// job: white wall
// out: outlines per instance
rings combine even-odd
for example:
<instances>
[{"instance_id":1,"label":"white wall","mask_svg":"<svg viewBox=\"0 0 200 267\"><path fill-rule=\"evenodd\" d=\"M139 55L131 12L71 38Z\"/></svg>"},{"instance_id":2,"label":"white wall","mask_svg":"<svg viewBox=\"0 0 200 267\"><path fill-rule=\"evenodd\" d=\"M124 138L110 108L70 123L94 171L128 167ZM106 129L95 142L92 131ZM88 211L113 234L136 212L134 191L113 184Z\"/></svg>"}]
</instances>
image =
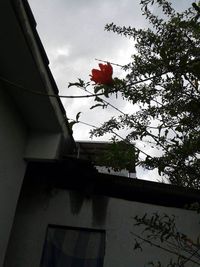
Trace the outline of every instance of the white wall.
<instances>
[{"instance_id":1,"label":"white wall","mask_svg":"<svg viewBox=\"0 0 200 267\"><path fill-rule=\"evenodd\" d=\"M19 194L25 171L26 165L25 161L23 159L23 155L25 146L26 138L26 130L22 121L11 99L6 93L6 88L4 89L0 83L0 266L3 266L3 261L13 220L16 206Z\"/></svg>"},{"instance_id":2,"label":"white wall","mask_svg":"<svg viewBox=\"0 0 200 267\"><path fill-rule=\"evenodd\" d=\"M60 154L60 148L62 144L62 133L52 133L40 131L38 132L34 132L34 131L29 134L26 149L24 155L24 156L27 160L42 159L44 160L55 159L59 158Z\"/></svg>"},{"instance_id":3,"label":"white wall","mask_svg":"<svg viewBox=\"0 0 200 267\"><path fill-rule=\"evenodd\" d=\"M163 207L118 199L95 196L91 198L86 198L82 195L71 191L61 190L47 191L47 188L38 188L38 184L32 184L24 192L20 199L10 242L7 254L5 267L39 267L46 231L48 224L89 228L102 229L106 230L106 252L104 262L104 267L143 267L149 260L160 260L169 261L171 255L165 254L157 249L149 246L144 250L144 254L133 250L134 242L134 238L130 231L138 231L133 225L134 222L133 217L136 215L142 215L146 212L150 214L157 211L176 215L177 219L177 225L179 225L179 230L189 234L192 238L196 238L198 233L200 232L199 217L195 212L173 208Z\"/></svg>"}]
</instances>

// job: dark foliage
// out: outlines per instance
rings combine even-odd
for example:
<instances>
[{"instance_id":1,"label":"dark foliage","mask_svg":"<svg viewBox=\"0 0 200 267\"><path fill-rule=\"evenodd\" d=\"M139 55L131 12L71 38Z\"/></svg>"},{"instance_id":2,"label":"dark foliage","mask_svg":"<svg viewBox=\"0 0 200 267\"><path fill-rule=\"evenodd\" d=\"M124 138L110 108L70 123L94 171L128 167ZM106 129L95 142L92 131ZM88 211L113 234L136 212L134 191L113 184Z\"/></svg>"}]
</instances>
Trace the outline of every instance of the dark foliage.
<instances>
[{"instance_id":1,"label":"dark foliage","mask_svg":"<svg viewBox=\"0 0 200 267\"><path fill-rule=\"evenodd\" d=\"M152 0L142 0L141 5L143 14L149 22L152 27L148 29L138 29L130 27L125 27L117 26L113 23L106 25L106 30L134 39L137 52L132 57L132 61L122 68L127 72L126 78L122 80L114 78L114 86L95 86L95 93L102 93L107 97L113 94L118 94L122 96L125 101L129 101L135 106L140 107L139 111L132 114L122 114L107 121L99 128L91 131L92 135L97 136L101 136L108 132L112 133L122 129L126 129L128 133L124 142L136 144L136 164L141 165L148 169L153 169L157 168L160 175L167 177L170 182L177 185L200 188L200 181L199 177L200 171L200 92L200 37L199 6L195 4L185 11L181 13L176 12L168 1L162 0L150 1ZM158 150L150 154L143 151L137 146L137 141L143 142ZM150 5L157 5L162 9L163 13L161 17L156 16L150 11ZM100 98L96 98L97 102Z\"/></svg>"}]
</instances>

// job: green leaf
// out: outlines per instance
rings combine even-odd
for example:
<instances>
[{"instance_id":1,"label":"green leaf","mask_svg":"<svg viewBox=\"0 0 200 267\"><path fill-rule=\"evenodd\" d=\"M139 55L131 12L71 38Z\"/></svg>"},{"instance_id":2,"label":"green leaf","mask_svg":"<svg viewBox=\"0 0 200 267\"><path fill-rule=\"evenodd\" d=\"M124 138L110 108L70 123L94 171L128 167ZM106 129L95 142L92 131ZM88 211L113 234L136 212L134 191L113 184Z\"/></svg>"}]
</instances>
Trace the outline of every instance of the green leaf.
<instances>
[{"instance_id":1,"label":"green leaf","mask_svg":"<svg viewBox=\"0 0 200 267\"><path fill-rule=\"evenodd\" d=\"M96 96L94 100L94 101L104 103L103 99L102 99L97 96Z\"/></svg>"},{"instance_id":2,"label":"green leaf","mask_svg":"<svg viewBox=\"0 0 200 267\"><path fill-rule=\"evenodd\" d=\"M98 85L94 87L94 93L96 94L103 89L103 86L102 85Z\"/></svg>"},{"instance_id":3,"label":"green leaf","mask_svg":"<svg viewBox=\"0 0 200 267\"><path fill-rule=\"evenodd\" d=\"M80 114L83 112L78 112L76 116L76 121L77 123L80 117Z\"/></svg>"},{"instance_id":4,"label":"green leaf","mask_svg":"<svg viewBox=\"0 0 200 267\"><path fill-rule=\"evenodd\" d=\"M79 87L84 88L82 87L88 86L88 83L85 84L83 80L79 78L78 81L80 82L77 82L73 83L69 82L68 87L69 88L73 86Z\"/></svg>"},{"instance_id":5,"label":"green leaf","mask_svg":"<svg viewBox=\"0 0 200 267\"><path fill-rule=\"evenodd\" d=\"M142 248L140 244L136 239L135 241L134 250L140 249L142 252Z\"/></svg>"},{"instance_id":6,"label":"green leaf","mask_svg":"<svg viewBox=\"0 0 200 267\"><path fill-rule=\"evenodd\" d=\"M97 105L93 105L93 106L89 108L92 109L93 109L97 107L101 107L104 108L106 106L103 104L95 104Z\"/></svg>"},{"instance_id":7,"label":"green leaf","mask_svg":"<svg viewBox=\"0 0 200 267\"><path fill-rule=\"evenodd\" d=\"M79 122L73 121L68 123L71 133L73 133L73 130L72 129L75 124Z\"/></svg>"}]
</instances>

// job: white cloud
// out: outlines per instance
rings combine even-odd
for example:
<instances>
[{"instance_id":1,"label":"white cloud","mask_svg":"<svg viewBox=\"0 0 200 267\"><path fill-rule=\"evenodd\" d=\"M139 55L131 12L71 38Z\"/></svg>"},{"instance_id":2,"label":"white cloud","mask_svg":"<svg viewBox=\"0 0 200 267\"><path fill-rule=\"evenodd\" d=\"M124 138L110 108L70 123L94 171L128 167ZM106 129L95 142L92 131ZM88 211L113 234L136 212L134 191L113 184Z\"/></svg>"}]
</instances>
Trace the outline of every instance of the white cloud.
<instances>
[{"instance_id":1,"label":"white cloud","mask_svg":"<svg viewBox=\"0 0 200 267\"><path fill-rule=\"evenodd\" d=\"M135 52L133 40L121 37L115 34L104 31L105 24L113 22L119 25L132 26L138 28L148 27L148 23L141 14L139 3L141 1L125 0L103 0L99 1L89 0L58 0L54 1L50 0L29 0L33 12L36 19L38 31L50 61L50 66L55 79L61 94L70 95L79 95L83 94L80 90L74 87L67 88L68 82L74 82L79 78L89 80L89 75L92 68L98 67L98 62L94 60L97 58L124 65L130 61L130 56ZM112 115L116 115L116 111L110 108L106 110L97 109L90 111L89 108L93 103L92 99L86 98L81 100L73 99L63 99L62 101L66 109L68 118L74 118L79 111L82 111L81 120L95 125L99 125ZM74 126L74 139L89 140L89 126L78 124ZM135 110L130 103L122 101L118 99L112 98L108 100L113 104L116 105L126 113L131 112ZM185 8L192 0L183 0L177 1L173 0L173 4L180 8ZM149 177L149 173L139 170L138 173L140 178L144 179L153 177L157 177L155 170ZM121 71L119 67L114 67L114 76L121 77ZM98 140L108 140L110 136L106 136Z\"/></svg>"}]
</instances>

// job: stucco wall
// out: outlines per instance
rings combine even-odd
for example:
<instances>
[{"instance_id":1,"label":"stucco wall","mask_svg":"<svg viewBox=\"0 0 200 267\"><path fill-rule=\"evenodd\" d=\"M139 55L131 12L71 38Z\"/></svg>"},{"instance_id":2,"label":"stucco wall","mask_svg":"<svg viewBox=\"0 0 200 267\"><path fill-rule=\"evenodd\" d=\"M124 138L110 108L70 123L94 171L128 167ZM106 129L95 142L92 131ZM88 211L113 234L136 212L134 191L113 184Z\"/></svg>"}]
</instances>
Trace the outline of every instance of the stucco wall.
<instances>
[{"instance_id":1,"label":"stucco wall","mask_svg":"<svg viewBox=\"0 0 200 267\"><path fill-rule=\"evenodd\" d=\"M129 267L133 266L142 267L151 260L160 260L169 261L171 255L165 254L157 249L149 246L145 248L144 253L133 251L134 242L134 238L130 232L138 230L133 225L134 222L133 217L136 215L142 215L146 212L150 214L154 212L158 212L176 215L177 223L179 230L188 234L195 239L200 231L199 220L199 216L194 212L175 208L163 207L118 199L98 196L88 197L76 192L64 190L51 190L47 187L41 187L33 182L32 184L25 184L23 193L20 198L7 254L5 267L39 267L46 231L48 224L99 229L104 229L106 232L106 252L104 262L104 267Z\"/></svg>"},{"instance_id":2,"label":"stucco wall","mask_svg":"<svg viewBox=\"0 0 200 267\"><path fill-rule=\"evenodd\" d=\"M26 138L26 130L17 110L13 104L12 100L6 92L6 88L2 88L2 86L0 83L0 266L3 266L3 261L10 232L14 216L16 206L19 194L25 171L26 165L25 161L23 159L23 155L25 146Z\"/></svg>"}]
</instances>

